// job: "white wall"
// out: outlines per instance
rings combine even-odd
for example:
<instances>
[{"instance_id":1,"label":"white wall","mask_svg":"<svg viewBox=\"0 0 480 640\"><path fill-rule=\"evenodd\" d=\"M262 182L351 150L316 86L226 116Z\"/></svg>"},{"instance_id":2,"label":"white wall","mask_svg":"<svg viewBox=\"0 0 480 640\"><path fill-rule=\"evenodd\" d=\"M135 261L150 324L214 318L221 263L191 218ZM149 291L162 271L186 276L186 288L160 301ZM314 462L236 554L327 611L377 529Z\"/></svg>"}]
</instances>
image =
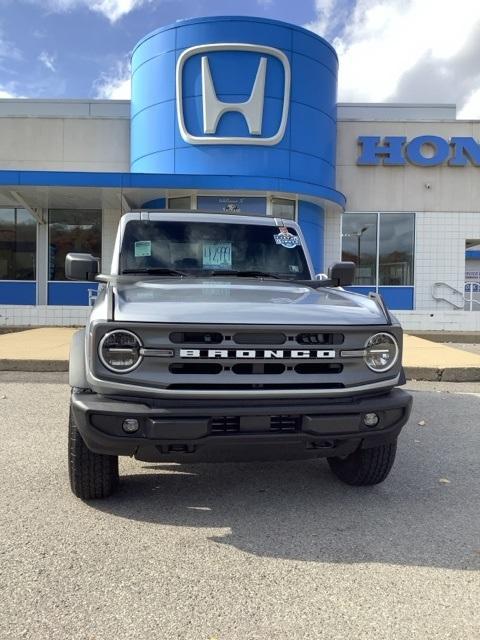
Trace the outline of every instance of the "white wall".
<instances>
[{"instance_id":1,"label":"white wall","mask_svg":"<svg viewBox=\"0 0 480 640\"><path fill-rule=\"evenodd\" d=\"M331 264L341 259L341 214L337 211L329 211L327 210L325 214L325 220L324 235L325 239L324 246L324 267L325 273Z\"/></svg>"},{"instance_id":2,"label":"white wall","mask_svg":"<svg viewBox=\"0 0 480 640\"><path fill-rule=\"evenodd\" d=\"M408 164L404 166L357 166L356 162L360 153L360 147L357 141L358 136L404 136L409 140L420 135L432 134L448 139L454 136L465 136L480 139L480 122L450 120L417 122L407 121L339 121L338 126L337 163L337 188L347 196L347 209L363 211L401 211L480 212L480 168L471 166L461 167L451 167L446 164L438 167L425 168Z\"/></svg>"},{"instance_id":3,"label":"white wall","mask_svg":"<svg viewBox=\"0 0 480 640\"><path fill-rule=\"evenodd\" d=\"M0 169L60 170L71 171L129 171L130 140L128 110L128 102L56 101L0 100Z\"/></svg>"}]
</instances>

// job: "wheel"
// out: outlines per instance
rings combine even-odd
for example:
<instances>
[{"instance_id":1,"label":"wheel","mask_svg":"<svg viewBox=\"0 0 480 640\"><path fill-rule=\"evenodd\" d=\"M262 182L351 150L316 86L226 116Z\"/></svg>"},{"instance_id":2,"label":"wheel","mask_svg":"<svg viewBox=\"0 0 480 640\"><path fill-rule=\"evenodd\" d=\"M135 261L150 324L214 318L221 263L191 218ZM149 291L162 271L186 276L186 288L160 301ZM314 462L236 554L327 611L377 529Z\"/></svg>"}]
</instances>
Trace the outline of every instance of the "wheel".
<instances>
[{"instance_id":1,"label":"wheel","mask_svg":"<svg viewBox=\"0 0 480 640\"><path fill-rule=\"evenodd\" d=\"M70 486L74 494L82 500L86 500L109 497L115 489L118 483L118 456L113 456L94 453L87 448L74 422L72 410L70 408L68 443L68 459Z\"/></svg>"},{"instance_id":2,"label":"wheel","mask_svg":"<svg viewBox=\"0 0 480 640\"><path fill-rule=\"evenodd\" d=\"M344 458L336 457L331 457L327 459L333 473L341 480L349 485L358 486L374 485L383 482L389 474L395 459L397 444L396 438L393 442L375 447L364 449L359 448L354 452Z\"/></svg>"}]
</instances>

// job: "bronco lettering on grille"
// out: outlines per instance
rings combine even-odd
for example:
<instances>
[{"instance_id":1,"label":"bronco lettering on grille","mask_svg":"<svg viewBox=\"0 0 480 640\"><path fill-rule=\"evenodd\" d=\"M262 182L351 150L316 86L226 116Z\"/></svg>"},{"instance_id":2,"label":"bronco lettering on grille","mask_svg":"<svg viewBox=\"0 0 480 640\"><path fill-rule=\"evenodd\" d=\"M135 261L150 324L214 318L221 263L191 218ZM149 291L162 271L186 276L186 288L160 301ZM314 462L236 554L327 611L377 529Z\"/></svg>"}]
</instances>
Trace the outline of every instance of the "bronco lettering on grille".
<instances>
[{"instance_id":1,"label":"bronco lettering on grille","mask_svg":"<svg viewBox=\"0 0 480 640\"><path fill-rule=\"evenodd\" d=\"M269 350L257 350L249 349L245 350L217 349L181 349L179 354L181 358L233 359L253 359L257 358L264 359L271 359L275 358L286 359L330 359L335 358L336 354L335 350L287 350L283 349Z\"/></svg>"}]
</instances>

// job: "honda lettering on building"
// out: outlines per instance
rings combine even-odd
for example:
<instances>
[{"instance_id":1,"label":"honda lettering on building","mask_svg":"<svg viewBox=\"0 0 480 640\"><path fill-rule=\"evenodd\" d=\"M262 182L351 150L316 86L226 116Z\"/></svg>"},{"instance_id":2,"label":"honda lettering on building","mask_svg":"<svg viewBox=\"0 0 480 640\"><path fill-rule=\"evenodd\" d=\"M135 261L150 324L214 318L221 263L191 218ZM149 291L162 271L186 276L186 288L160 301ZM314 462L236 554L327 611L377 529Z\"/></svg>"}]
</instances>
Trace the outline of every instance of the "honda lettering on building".
<instances>
[{"instance_id":1,"label":"honda lettering on building","mask_svg":"<svg viewBox=\"0 0 480 640\"><path fill-rule=\"evenodd\" d=\"M176 103L179 131L184 141L190 144L275 145L281 141L285 133L288 118L291 78L290 64L286 55L280 50L272 47L241 43L224 43L194 46L187 49L179 56L176 68Z\"/></svg>"},{"instance_id":2,"label":"honda lettering on building","mask_svg":"<svg viewBox=\"0 0 480 640\"><path fill-rule=\"evenodd\" d=\"M437 166L444 164L454 167L463 167L469 165L480 166L480 144L472 137L453 137L448 140L435 135L423 135L414 138L409 141L403 136L386 136L382 138L378 136L358 136L358 142L360 149L360 154L357 160L357 165L374 166L378 165L393 166L401 166L409 164L425 167Z\"/></svg>"}]
</instances>

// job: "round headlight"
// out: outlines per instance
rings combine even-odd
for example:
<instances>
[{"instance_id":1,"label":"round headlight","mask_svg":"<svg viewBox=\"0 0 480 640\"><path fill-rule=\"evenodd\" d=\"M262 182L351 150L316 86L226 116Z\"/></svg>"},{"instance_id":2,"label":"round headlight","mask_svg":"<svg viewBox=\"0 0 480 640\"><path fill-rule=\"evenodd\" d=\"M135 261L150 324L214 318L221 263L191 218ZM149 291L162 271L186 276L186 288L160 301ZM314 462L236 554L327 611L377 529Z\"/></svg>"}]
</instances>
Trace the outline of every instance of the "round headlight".
<instances>
[{"instance_id":1,"label":"round headlight","mask_svg":"<svg viewBox=\"0 0 480 640\"><path fill-rule=\"evenodd\" d=\"M391 334L385 333L379 333L370 337L366 344L365 351L364 360L366 364L372 371L380 373L386 372L394 366L398 359L399 353L398 345L395 339Z\"/></svg>"},{"instance_id":2,"label":"round headlight","mask_svg":"<svg viewBox=\"0 0 480 640\"><path fill-rule=\"evenodd\" d=\"M117 373L126 373L131 371L139 365L142 359L140 351L142 344L139 338L132 332L125 330L115 330L108 333L101 339L98 349L99 356L101 361L106 368Z\"/></svg>"}]
</instances>

